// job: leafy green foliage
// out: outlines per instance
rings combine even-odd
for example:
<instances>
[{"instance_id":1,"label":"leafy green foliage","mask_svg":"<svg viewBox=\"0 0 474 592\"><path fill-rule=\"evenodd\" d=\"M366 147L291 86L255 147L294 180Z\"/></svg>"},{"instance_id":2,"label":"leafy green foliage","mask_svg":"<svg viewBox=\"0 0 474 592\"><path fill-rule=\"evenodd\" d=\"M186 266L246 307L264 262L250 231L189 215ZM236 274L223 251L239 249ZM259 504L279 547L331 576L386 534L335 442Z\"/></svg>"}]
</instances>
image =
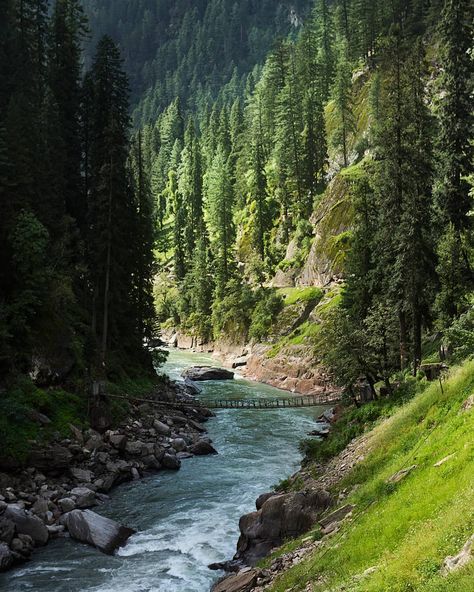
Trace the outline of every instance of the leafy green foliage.
<instances>
[{"instance_id":1,"label":"leafy green foliage","mask_svg":"<svg viewBox=\"0 0 474 592\"><path fill-rule=\"evenodd\" d=\"M281 297L273 291L262 291L256 294L257 303L252 313L251 322L249 330L249 337L256 341L263 341L269 334L277 316L283 307L283 301Z\"/></svg>"}]
</instances>

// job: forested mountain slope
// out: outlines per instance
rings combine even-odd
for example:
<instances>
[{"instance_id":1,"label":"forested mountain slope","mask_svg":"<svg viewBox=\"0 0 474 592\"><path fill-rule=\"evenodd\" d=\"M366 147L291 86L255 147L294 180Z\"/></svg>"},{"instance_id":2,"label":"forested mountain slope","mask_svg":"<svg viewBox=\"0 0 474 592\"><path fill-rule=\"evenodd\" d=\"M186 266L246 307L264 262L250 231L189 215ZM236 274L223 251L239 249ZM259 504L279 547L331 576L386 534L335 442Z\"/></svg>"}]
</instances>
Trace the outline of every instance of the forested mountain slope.
<instances>
[{"instance_id":1,"label":"forested mountain slope","mask_svg":"<svg viewBox=\"0 0 474 592\"><path fill-rule=\"evenodd\" d=\"M237 2L233 0L200 0L189 3L185 0L131 0L126 2L113 0L81 0L89 19L92 32L92 48L101 34L108 34L119 44L125 59L125 68L131 82L133 101L137 121L146 122L156 117L177 96L192 110L201 109L220 95L233 97L244 92L246 75L264 60L275 39L299 28L310 4L310 0L245 0Z\"/></svg>"},{"instance_id":2,"label":"forested mountain slope","mask_svg":"<svg viewBox=\"0 0 474 592\"><path fill-rule=\"evenodd\" d=\"M149 342L155 330L152 290L154 232L151 197L145 178L140 141L131 142L128 87L119 51L110 37L103 37L96 46L90 69L83 73L81 48L86 32L86 20L78 0L59 0L51 6L46 0L10 0L0 4L0 338L1 456L21 453L19 447L28 447L39 429L32 413L47 410L53 412L52 431L68 432L68 421L87 422L88 396L93 381L118 379L130 374L150 375L153 371L151 352L144 342ZM59 390L51 392L37 391L33 383Z\"/></svg>"},{"instance_id":3,"label":"forested mountain slope","mask_svg":"<svg viewBox=\"0 0 474 592\"><path fill-rule=\"evenodd\" d=\"M159 231L158 251L163 271L158 292L160 321L166 326L177 326L203 340L215 339L236 342L275 340L271 328L285 304L282 288L311 285L325 287L335 280L345 281L337 299L324 309L327 323L317 316L297 330L290 326L286 340L313 348L337 381L349 388L363 375L371 385L383 379L390 391L390 376L399 370L417 372L423 359L423 337L435 329L444 331L447 346L448 328L456 317L469 311L469 295L472 290L471 253L472 109L472 3L459 0L419 2L358 2L317 0L298 34L275 44L258 76L249 78L243 101L238 95L207 105L207 109L193 114L178 98L144 130L146 160L155 199Z\"/></svg>"}]
</instances>

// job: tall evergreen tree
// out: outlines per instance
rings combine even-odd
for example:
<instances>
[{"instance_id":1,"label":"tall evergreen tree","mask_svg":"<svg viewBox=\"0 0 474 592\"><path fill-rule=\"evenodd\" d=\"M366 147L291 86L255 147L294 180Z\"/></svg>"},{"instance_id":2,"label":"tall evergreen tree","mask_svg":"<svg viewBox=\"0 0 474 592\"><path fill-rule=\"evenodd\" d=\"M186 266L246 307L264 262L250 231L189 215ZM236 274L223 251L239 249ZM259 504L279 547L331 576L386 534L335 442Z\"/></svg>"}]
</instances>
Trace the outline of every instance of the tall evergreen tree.
<instances>
[{"instance_id":1,"label":"tall evergreen tree","mask_svg":"<svg viewBox=\"0 0 474 592\"><path fill-rule=\"evenodd\" d=\"M99 43L91 73L93 89L93 137L91 141L91 187L89 196L88 219L89 230L88 243L89 261L93 290L92 315L92 329L98 340L98 360L102 371L106 370L109 349L116 347L123 334L121 324L134 321L127 315L129 289L128 261L126 249L131 211L130 192L127 169L129 117L128 112L128 83L122 68L122 62L118 48L109 37L103 37Z\"/></svg>"}]
</instances>

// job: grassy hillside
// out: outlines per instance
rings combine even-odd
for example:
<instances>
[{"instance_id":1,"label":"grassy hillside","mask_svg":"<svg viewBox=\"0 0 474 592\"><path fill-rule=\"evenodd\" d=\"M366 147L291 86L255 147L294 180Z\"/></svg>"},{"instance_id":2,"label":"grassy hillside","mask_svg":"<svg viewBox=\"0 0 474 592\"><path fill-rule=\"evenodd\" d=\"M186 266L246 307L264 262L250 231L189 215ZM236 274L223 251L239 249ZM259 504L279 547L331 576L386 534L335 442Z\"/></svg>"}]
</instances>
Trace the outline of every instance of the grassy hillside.
<instances>
[{"instance_id":1,"label":"grassy hillside","mask_svg":"<svg viewBox=\"0 0 474 592\"><path fill-rule=\"evenodd\" d=\"M334 494L347 489L352 492L344 502L357 505L352 517L345 521L339 531L326 539L314 554L284 574L270 589L274 592L293 590L372 592L467 592L474 589L474 562L446 577L440 571L445 557L457 555L474 531L474 437L474 361L469 361L454 370L444 384L433 383L368 434L368 454L335 489ZM414 467L399 482L389 481L397 471ZM316 539L320 536L319 527L313 533Z\"/></svg>"}]
</instances>

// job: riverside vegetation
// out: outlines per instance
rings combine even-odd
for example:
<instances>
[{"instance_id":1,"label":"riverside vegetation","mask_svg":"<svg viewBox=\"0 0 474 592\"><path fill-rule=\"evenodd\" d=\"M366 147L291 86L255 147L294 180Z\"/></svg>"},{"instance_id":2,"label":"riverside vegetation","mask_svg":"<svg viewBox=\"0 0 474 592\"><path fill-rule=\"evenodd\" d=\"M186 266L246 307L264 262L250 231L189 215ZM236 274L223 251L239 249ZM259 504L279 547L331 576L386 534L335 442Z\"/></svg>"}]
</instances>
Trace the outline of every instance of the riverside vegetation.
<instances>
[{"instance_id":1,"label":"riverside vegetation","mask_svg":"<svg viewBox=\"0 0 474 592\"><path fill-rule=\"evenodd\" d=\"M242 349L239 361L249 375L300 392L335 387L342 393L342 407L328 437L303 440L301 447L306 459L301 474L281 485L287 496L301 490L326 492L332 512L344 504L350 515L327 524L322 502L305 537L280 549L266 564L219 583L220 589L245 589L468 591L473 581L469 541L473 533L472 374L474 315L473 303L474 9L470 0L322 0L267 2L198 1L193 6L162 0L155 3L64 0L4 0L0 6L0 275L1 463L6 468L27 463L33 444L71 439L71 424L90 430L89 392L93 383L107 384L108 393L167 391L153 370L164 360L156 339L159 329L192 337L192 345ZM131 412L104 400L98 406L112 429ZM272 495L261 506L279 504Z\"/></svg>"}]
</instances>

